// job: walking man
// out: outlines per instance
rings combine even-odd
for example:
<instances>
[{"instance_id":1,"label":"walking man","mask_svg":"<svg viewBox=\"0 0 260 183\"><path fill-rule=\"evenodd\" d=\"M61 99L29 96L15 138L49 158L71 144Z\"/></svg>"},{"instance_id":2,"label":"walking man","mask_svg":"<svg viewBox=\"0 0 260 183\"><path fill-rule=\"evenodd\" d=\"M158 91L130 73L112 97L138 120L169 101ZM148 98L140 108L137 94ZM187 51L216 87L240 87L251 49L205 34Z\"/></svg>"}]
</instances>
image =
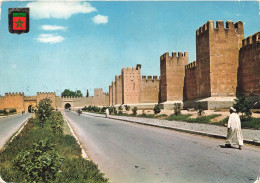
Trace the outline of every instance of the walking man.
<instances>
[{"instance_id":1,"label":"walking man","mask_svg":"<svg viewBox=\"0 0 260 183\"><path fill-rule=\"evenodd\" d=\"M109 109L108 108L104 111L106 112L106 117L108 117L109 113Z\"/></svg>"},{"instance_id":2,"label":"walking man","mask_svg":"<svg viewBox=\"0 0 260 183\"><path fill-rule=\"evenodd\" d=\"M228 126L227 137L225 142L225 146L227 147L231 147L231 144L235 144L239 146L239 150L242 150L243 142L243 138L241 128L241 122L239 116L236 112L236 108L235 110L232 106L230 109L230 116L228 122Z\"/></svg>"}]
</instances>

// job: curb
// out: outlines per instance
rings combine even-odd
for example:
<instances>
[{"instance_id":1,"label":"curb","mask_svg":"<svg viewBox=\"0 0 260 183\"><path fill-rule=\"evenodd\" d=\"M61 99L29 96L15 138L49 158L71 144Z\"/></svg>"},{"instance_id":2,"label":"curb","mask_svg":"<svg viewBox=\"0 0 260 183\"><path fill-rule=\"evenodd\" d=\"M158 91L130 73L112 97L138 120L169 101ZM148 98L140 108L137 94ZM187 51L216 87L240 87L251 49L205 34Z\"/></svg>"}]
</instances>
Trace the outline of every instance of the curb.
<instances>
[{"instance_id":1,"label":"curb","mask_svg":"<svg viewBox=\"0 0 260 183\"><path fill-rule=\"evenodd\" d=\"M21 115L23 114L12 114L14 115L1 116L0 119L1 119L14 116ZM0 181L1 181L1 180L0 179Z\"/></svg>"},{"instance_id":2,"label":"curb","mask_svg":"<svg viewBox=\"0 0 260 183\"><path fill-rule=\"evenodd\" d=\"M85 159L90 160L86 152L83 148L74 131L70 124L68 119L67 118L67 117L64 113L63 111L62 114L69 127L71 132L73 136L76 140L80 147L82 151L82 157Z\"/></svg>"},{"instance_id":3,"label":"curb","mask_svg":"<svg viewBox=\"0 0 260 183\"><path fill-rule=\"evenodd\" d=\"M23 124L15 134L15 135L12 136L11 139L7 141L3 149L4 150L8 145L10 143L14 140L14 138L18 136L25 126L29 120L32 116L32 114L30 117L23 122ZM0 183L6 183L1 177L0 175ZM14 115L13 115L11 116L16 116Z\"/></svg>"},{"instance_id":4,"label":"curb","mask_svg":"<svg viewBox=\"0 0 260 183\"><path fill-rule=\"evenodd\" d=\"M198 135L211 137L219 139L226 139L226 136L220 135L218 134L214 134L200 131L196 131L182 128L170 127L158 125L146 123L133 121L131 120L120 119L109 116L107 118L111 119L115 119L116 120L128 122L137 124L141 124L142 125L156 127L166 129L178 131L191 134L195 134ZM255 145L256 146L260 146L260 142L259 141L255 141L247 139L244 139L243 142L247 144ZM88 113L84 113L82 114L96 117L106 118L104 116L98 115L92 115Z\"/></svg>"},{"instance_id":5,"label":"curb","mask_svg":"<svg viewBox=\"0 0 260 183\"><path fill-rule=\"evenodd\" d=\"M32 116L32 114L28 119L23 122L23 124L15 134L8 142L9 143L13 141L16 136L18 136L25 126L29 120ZM4 148L5 150L6 145Z\"/></svg>"}]
</instances>

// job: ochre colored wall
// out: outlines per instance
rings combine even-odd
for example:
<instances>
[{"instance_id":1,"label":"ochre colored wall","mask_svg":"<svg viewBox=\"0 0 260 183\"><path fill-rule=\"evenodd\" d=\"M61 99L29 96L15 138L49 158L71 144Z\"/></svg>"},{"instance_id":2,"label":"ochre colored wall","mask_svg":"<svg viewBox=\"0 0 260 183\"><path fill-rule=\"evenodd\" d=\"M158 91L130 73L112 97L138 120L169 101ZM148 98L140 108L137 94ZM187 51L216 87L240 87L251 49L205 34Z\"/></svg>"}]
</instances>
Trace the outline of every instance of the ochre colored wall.
<instances>
[{"instance_id":1,"label":"ochre colored wall","mask_svg":"<svg viewBox=\"0 0 260 183\"><path fill-rule=\"evenodd\" d=\"M2 97L0 100L0 109L2 110L6 108L8 112L11 109L15 108L17 111L18 112L22 112L24 109L24 93L5 93L5 97Z\"/></svg>"},{"instance_id":2,"label":"ochre colored wall","mask_svg":"<svg viewBox=\"0 0 260 183\"><path fill-rule=\"evenodd\" d=\"M122 77L122 87L123 99L122 103L125 104L136 104L140 102L140 98L141 82L141 65L139 64L137 64L137 66L132 68L128 67L129 68L123 68L121 73Z\"/></svg>"},{"instance_id":3,"label":"ochre colored wall","mask_svg":"<svg viewBox=\"0 0 260 183\"><path fill-rule=\"evenodd\" d=\"M243 40L243 45L239 53L239 60L238 79L238 86L237 88L238 92L242 92L243 93L247 96L260 96L260 32L258 32L252 36L250 36Z\"/></svg>"},{"instance_id":4,"label":"ochre colored wall","mask_svg":"<svg viewBox=\"0 0 260 183\"><path fill-rule=\"evenodd\" d=\"M156 77L158 76L151 76L145 77L147 76L142 76L141 85L140 103L158 103L159 91L159 82L160 80Z\"/></svg>"},{"instance_id":5,"label":"ochre colored wall","mask_svg":"<svg viewBox=\"0 0 260 183\"><path fill-rule=\"evenodd\" d=\"M116 90L115 83L113 80L112 85L112 106L116 104L115 99L116 101Z\"/></svg>"},{"instance_id":6,"label":"ochre colored wall","mask_svg":"<svg viewBox=\"0 0 260 183\"><path fill-rule=\"evenodd\" d=\"M122 104L122 79L121 75L118 76L117 74L115 77L115 104Z\"/></svg>"},{"instance_id":7,"label":"ochre colored wall","mask_svg":"<svg viewBox=\"0 0 260 183\"><path fill-rule=\"evenodd\" d=\"M198 81L197 77L198 75L198 71L197 62L195 61L185 66L185 70L184 87L183 91L184 95L184 100L192 100L198 98Z\"/></svg>"},{"instance_id":8,"label":"ochre colored wall","mask_svg":"<svg viewBox=\"0 0 260 183\"><path fill-rule=\"evenodd\" d=\"M185 65L188 64L188 54L187 52L181 53L183 52L178 52L178 56L177 57L176 52L172 52L172 56L169 56L169 52L164 54L160 57L160 71L161 75L160 84L160 97L161 101L159 102L171 101L182 100L183 98L183 89L184 83L185 69Z\"/></svg>"},{"instance_id":9,"label":"ochre colored wall","mask_svg":"<svg viewBox=\"0 0 260 183\"><path fill-rule=\"evenodd\" d=\"M94 90L94 96L92 101L92 105L101 106L108 106L109 104L109 94L107 93L103 93L103 89L99 88L95 89Z\"/></svg>"},{"instance_id":10,"label":"ochre colored wall","mask_svg":"<svg viewBox=\"0 0 260 183\"><path fill-rule=\"evenodd\" d=\"M112 99L113 95L112 94L112 85L110 85L109 88L109 106L111 106L113 105L112 102L113 104Z\"/></svg>"},{"instance_id":11,"label":"ochre colored wall","mask_svg":"<svg viewBox=\"0 0 260 183\"><path fill-rule=\"evenodd\" d=\"M199 98L214 96L235 96L236 89L237 83L237 74L238 64L239 50L242 44L242 39L244 38L243 23L239 21L235 24L231 21L226 21L226 28L223 21L217 21L215 29L213 21L209 21L201 27L196 31L196 53L198 69L198 82Z\"/></svg>"},{"instance_id":12,"label":"ochre colored wall","mask_svg":"<svg viewBox=\"0 0 260 183\"><path fill-rule=\"evenodd\" d=\"M37 92L37 97L36 95L37 102L37 106L41 100L47 98L51 99L52 103L53 104L51 104L54 109L56 108L56 93L54 92Z\"/></svg>"},{"instance_id":13,"label":"ochre colored wall","mask_svg":"<svg viewBox=\"0 0 260 183\"><path fill-rule=\"evenodd\" d=\"M24 111L27 112L28 112L28 108L31 104L31 109L36 109L37 104L37 100L36 96L24 96Z\"/></svg>"}]
</instances>

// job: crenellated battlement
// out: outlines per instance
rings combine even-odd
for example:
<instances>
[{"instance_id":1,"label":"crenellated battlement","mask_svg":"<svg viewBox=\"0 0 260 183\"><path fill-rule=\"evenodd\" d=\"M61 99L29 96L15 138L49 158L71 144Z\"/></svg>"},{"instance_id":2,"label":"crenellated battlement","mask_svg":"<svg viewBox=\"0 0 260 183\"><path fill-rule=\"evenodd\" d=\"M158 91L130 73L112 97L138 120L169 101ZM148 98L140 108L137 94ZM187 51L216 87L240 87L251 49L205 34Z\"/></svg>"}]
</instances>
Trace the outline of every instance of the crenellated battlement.
<instances>
[{"instance_id":1,"label":"crenellated battlement","mask_svg":"<svg viewBox=\"0 0 260 183\"><path fill-rule=\"evenodd\" d=\"M161 61L168 60L172 60L180 58L184 58L188 57L188 52L178 52L178 56L176 52L172 52L171 56L170 57L169 52L164 53L163 55L161 55L160 59Z\"/></svg>"},{"instance_id":2,"label":"crenellated battlement","mask_svg":"<svg viewBox=\"0 0 260 183\"><path fill-rule=\"evenodd\" d=\"M121 79L121 75L116 75L115 78L116 80Z\"/></svg>"},{"instance_id":3,"label":"crenellated battlement","mask_svg":"<svg viewBox=\"0 0 260 183\"><path fill-rule=\"evenodd\" d=\"M260 43L260 31L258 32L253 35L249 36L246 38L242 40L242 47L247 47L249 45L255 45Z\"/></svg>"},{"instance_id":4,"label":"crenellated battlement","mask_svg":"<svg viewBox=\"0 0 260 183\"><path fill-rule=\"evenodd\" d=\"M10 93L5 93L5 96L24 96L24 92L8 92Z\"/></svg>"},{"instance_id":5,"label":"crenellated battlement","mask_svg":"<svg viewBox=\"0 0 260 183\"><path fill-rule=\"evenodd\" d=\"M193 69L193 68L197 67L197 62L195 61L193 62L192 62L188 64L185 66L185 70L189 69Z\"/></svg>"},{"instance_id":6,"label":"crenellated battlement","mask_svg":"<svg viewBox=\"0 0 260 183\"><path fill-rule=\"evenodd\" d=\"M222 30L231 31L235 31L243 33L243 22L241 21L239 21L234 24L234 22L229 20L227 21L226 22L226 26L224 26L224 21L220 20L216 21L216 27L214 27L214 21L210 20L202 26L197 29L196 32L196 36L199 36L204 33L210 31L217 31Z\"/></svg>"},{"instance_id":7,"label":"crenellated battlement","mask_svg":"<svg viewBox=\"0 0 260 183\"><path fill-rule=\"evenodd\" d=\"M56 93L54 92L37 92L37 95L56 95Z\"/></svg>"},{"instance_id":8,"label":"crenellated battlement","mask_svg":"<svg viewBox=\"0 0 260 183\"><path fill-rule=\"evenodd\" d=\"M127 71L132 70L140 70L141 68L141 64L137 64L136 67L131 67L133 68L129 67L125 68L125 67L122 68L122 72L124 70L129 70Z\"/></svg>"},{"instance_id":9,"label":"crenellated battlement","mask_svg":"<svg viewBox=\"0 0 260 183\"><path fill-rule=\"evenodd\" d=\"M98 91L103 92L103 88L96 88L95 87L94 92Z\"/></svg>"},{"instance_id":10,"label":"crenellated battlement","mask_svg":"<svg viewBox=\"0 0 260 183\"><path fill-rule=\"evenodd\" d=\"M158 76L154 76L156 75L152 76L148 75L150 76L142 76L142 81L145 82L154 82L159 81Z\"/></svg>"}]
</instances>

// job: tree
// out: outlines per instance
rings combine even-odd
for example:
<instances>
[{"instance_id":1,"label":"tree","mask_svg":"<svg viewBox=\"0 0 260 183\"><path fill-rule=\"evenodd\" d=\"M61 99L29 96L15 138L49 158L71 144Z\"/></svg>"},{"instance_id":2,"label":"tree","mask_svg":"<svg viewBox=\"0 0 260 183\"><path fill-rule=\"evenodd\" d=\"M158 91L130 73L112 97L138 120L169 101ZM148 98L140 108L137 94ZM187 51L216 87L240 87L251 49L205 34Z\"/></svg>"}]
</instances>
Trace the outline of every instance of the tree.
<instances>
[{"instance_id":1,"label":"tree","mask_svg":"<svg viewBox=\"0 0 260 183\"><path fill-rule=\"evenodd\" d=\"M250 118L252 114L251 110L252 106L252 103L247 100L245 95L243 93L239 93L238 92L236 100L235 98L234 101L235 99L235 104L232 106L238 111L236 112L241 112L242 114L242 120L246 119L244 118L247 117L245 118Z\"/></svg>"},{"instance_id":2,"label":"tree","mask_svg":"<svg viewBox=\"0 0 260 183\"><path fill-rule=\"evenodd\" d=\"M89 90L87 89L86 97L89 97Z\"/></svg>"},{"instance_id":3,"label":"tree","mask_svg":"<svg viewBox=\"0 0 260 183\"><path fill-rule=\"evenodd\" d=\"M43 99L40 101L38 106L37 107L36 115L40 121L42 127L43 129L43 125L50 116L53 109L53 107L51 105L52 102L51 99L46 98L44 99Z\"/></svg>"},{"instance_id":4,"label":"tree","mask_svg":"<svg viewBox=\"0 0 260 183\"><path fill-rule=\"evenodd\" d=\"M76 90L75 92L68 89L65 89L61 94L62 97L82 97L83 95L81 91L80 90Z\"/></svg>"}]
</instances>

